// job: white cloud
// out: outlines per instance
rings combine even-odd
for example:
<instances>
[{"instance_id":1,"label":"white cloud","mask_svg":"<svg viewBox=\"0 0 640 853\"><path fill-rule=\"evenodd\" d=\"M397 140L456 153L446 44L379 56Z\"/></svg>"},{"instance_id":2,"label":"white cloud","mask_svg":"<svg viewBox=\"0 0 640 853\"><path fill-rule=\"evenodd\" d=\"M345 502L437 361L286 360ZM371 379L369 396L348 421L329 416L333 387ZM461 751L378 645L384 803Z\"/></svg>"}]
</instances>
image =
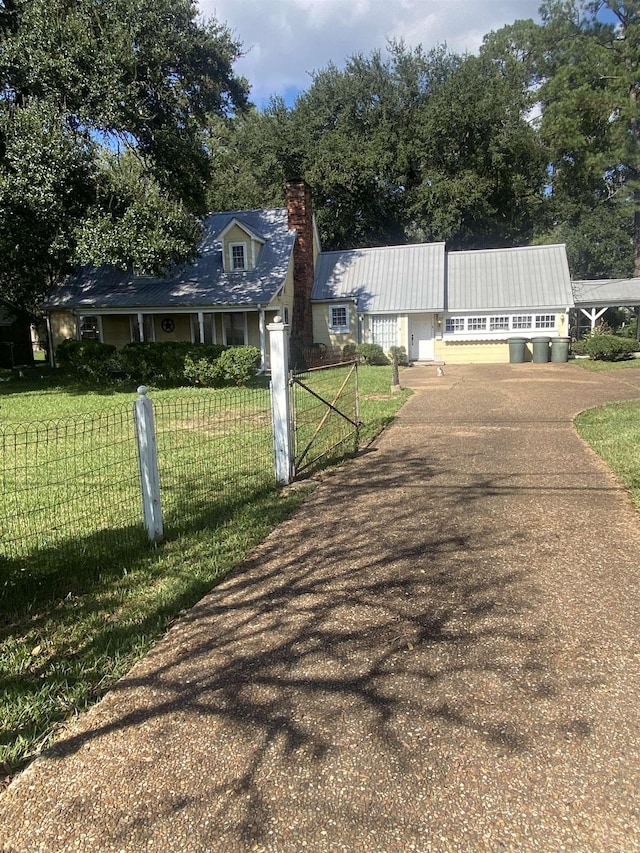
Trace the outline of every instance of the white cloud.
<instances>
[{"instance_id":1,"label":"white cloud","mask_svg":"<svg viewBox=\"0 0 640 853\"><path fill-rule=\"evenodd\" d=\"M540 0L386 0L198 0L201 12L229 25L237 39L243 43L246 54L236 65L237 72L247 77L252 87L252 100L262 106L270 96L308 88L312 71L323 69L331 61L340 66L348 56L384 47L390 38L403 38L411 48L420 44L427 50L444 43L455 52L476 52L486 34L520 18L536 18Z\"/></svg>"}]
</instances>

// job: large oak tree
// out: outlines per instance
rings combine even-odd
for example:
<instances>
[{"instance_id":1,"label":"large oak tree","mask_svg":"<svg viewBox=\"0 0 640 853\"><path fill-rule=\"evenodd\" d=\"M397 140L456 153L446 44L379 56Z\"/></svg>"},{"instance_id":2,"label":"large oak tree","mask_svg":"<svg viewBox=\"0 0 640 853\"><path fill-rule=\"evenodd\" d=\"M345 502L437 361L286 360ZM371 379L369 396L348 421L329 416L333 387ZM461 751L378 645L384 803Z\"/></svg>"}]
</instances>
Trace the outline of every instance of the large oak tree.
<instances>
[{"instance_id":1,"label":"large oak tree","mask_svg":"<svg viewBox=\"0 0 640 853\"><path fill-rule=\"evenodd\" d=\"M484 51L509 61L517 61L528 74L530 88L539 106L539 139L546 149L548 166L547 191L538 226L540 237L567 240L574 275L586 277L626 276L640 273L640 5L636 0L548 0L541 7L542 25L522 20L487 37Z\"/></svg>"},{"instance_id":2,"label":"large oak tree","mask_svg":"<svg viewBox=\"0 0 640 853\"><path fill-rule=\"evenodd\" d=\"M246 105L247 83L234 74L233 65L241 49L224 25L200 19L192 0L0 0L0 183L0 284L5 295L23 304L31 305L79 259L96 263L106 261L154 272L193 254L197 233L196 217L205 211L211 164L211 138L206 132L214 116L222 117Z\"/></svg>"}]
</instances>

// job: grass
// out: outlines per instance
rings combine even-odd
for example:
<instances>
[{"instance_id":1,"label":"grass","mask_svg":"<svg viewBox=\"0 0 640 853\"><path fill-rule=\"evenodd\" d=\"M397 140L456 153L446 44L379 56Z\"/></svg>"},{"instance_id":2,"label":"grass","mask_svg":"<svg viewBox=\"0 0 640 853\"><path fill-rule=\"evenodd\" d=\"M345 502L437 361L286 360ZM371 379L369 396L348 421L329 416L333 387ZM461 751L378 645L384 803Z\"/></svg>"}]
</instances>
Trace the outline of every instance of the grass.
<instances>
[{"instance_id":1,"label":"grass","mask_svg":"<svg viewBox=\"0 0 640 853\"><path fill-rule=\"evenodd\" d=\"M608 361L585 359L576 359L571 362L591 372L600 372L630 369L640 369L640 359L632 359L614 362Z\"/></svg>"},{"instance_id":2,"label":"grass","mask_svg":"<svg viewBox=\"0 0 640 853\"><path fill-rule=\"evenodd\" d=\"M238 437L229 425L236 419L231 402L227 417L217 418L215 430L202 430L196 417L183 418L179 447L168 432L163 438L160 414L158 443L166 442L176 472L164 487L170 534L162 548L151 550L138 526L128 523L126 512L139 513L135 484L122 476L106 507L98 513L103 524L68 554L54 536L48 546L48 560L41 563L0 557L0 776L8 777L26 764L55 734L62 723L93 704L157 641L179 615L215 586L247 553L300 504L309 488L276 490L266 478L252 478L251 468L237 470L231 489L224 490L211 472L189 476L196 458L218 458L220 449L227 445L243 460L265 451L261 438L238 454ZM57 420L106 410L114 418L129 407L136 396L133 390L89 388L48 370L35 368L22 380L5 373L0 379L0 430L16 422ZM359 370L361 438L366 444L389 423L410 392L390 394L390 367L365 367ZM178 391L152 391L157 413L171 408L177 397L187 398L195 407L212 392L185 388ZM22 519L31 509L25 496L12 515ZM247 420L254 421L257 436L264 432L254 405ZM95 434L86 436L88 451L97 451ZM216 454L206 452L210 442L216 442ZM53 458L46 463L47 470L56 468Z\"/></svg>"},{"instance_id":3,"label":"grass","mask_svg":"<svg viewBox=\"0 0 640 853\"><path fill-rule=\"evenodd\" d=\"M597 452L628 488L635 506L640 510L640 459L637 449L640 443L640 400L634 400L609 404L583 412L575 420L576 428L583 439Z\"/></svg>"}]
</instances>

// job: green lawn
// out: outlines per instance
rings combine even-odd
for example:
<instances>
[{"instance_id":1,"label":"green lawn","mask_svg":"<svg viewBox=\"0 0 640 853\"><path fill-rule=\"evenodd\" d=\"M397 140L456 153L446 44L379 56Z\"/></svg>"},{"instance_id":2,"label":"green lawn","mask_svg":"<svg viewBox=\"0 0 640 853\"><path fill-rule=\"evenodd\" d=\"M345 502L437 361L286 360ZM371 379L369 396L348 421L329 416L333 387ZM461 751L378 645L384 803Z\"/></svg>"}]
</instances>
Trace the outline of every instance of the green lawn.
<instances>
[{"instance_id":1,"label":"green lawn","mask_svg":"<svg viewBox=\"0 0 640 853\"><path fill-rule=\"evenodd\" d=\"M584 369L594 372L601 372L631 369L640 369L640 359L631 359L614 362L582 358L573 360L573 363Z\"/></svg>"},{"instance_id":2,"label":"green lawn","mask_svg":"<svg viewBox=\"0 0 640 853\"><path fill-rule=\"evenodd\" d=\"M51 538L46 563L0 558L0 777L18 770L51 739L62 722L92 704L147 651L179 615L221 580L265 535L299 505L309 487L278 490L249 463L271 453L259 408L254 402L244 415L255 427L248 445L238 451L238 437L226 426L235 419L238 404L235 388L215 393L228 400L227 416L218 418L216 429L199 430L197 412L213 392L199 389L152 390L150 395L157 404L158 444L165 442L173 457L174 479L165 480L163 491L170 531L167 543L153 551L138 527L128 522L139 514L135 477L121 478L100 514L101 528L88 537L85 548L66 557L63 542L56 544L55 529L63 524L41 521ZM0 377L0 431L16 432L12 424L56 421L56 429L64 428L68 418L102 412L107 426L124 412L128 415L136 389L91 389L43 369L30 370L27 379ZM361 441L366 443L390 421L409 393L390 394L390 367L364 367L359 370ZM214 456L206 450L214 440L218 451L227 443L242 462L231 484L209 472L194 471L194 460ZM163 423L178 398L190 400L194 415L182 416L179 447L171 430L163 434ZM131 470L132 436L126 436L118 450L124 469ZM17 521L38 510L23 496L12 512ZM91 430L81 440L86 444L87 458L96 453L99 440ZM56 513L61 521L64 511L53 484L51 488ZM24 472L36 460L25 443ZM12 485L5 482L4 499L0 484L0 501L12 500ZM73 477L90 479L94 474L76 471ZM58 462L44 459L49 474Z\"/></svg>"},{"instance_id":3,"label":"green lawn","mask_svg":"<svg viewBox=\"0 0 640 853\"><path fill-rule=\"evenodd\" d=\"M583 412L576 419L575 423L579 433L604 460L626 485L636 506L640 509L640 456L637 451L640 444L640 400L633 400L606 405Z\"/></svg>"}]
</instances>

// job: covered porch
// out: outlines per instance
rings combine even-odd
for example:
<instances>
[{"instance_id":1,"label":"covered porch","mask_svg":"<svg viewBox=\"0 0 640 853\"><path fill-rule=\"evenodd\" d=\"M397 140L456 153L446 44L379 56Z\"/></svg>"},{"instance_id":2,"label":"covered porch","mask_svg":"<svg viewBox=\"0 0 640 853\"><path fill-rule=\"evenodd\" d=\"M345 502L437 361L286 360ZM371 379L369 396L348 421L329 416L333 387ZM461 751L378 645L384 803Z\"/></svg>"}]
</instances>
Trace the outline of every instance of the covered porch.
<instances>
[{"instance_id":1,"label":"covered porch","mask_svg":"<svg viewBox=\"0 0 640 853\"><path fill-rule=\"evenodd\" d=\"M204 344L221 344L225 346L255 346L260 350L262 369L269 369L269 349L266 327L279 310L260 306L239 311L237 307L231 307L197 310L159 309L147 308L131 313L116 309L77 309L70 311L50 311L48 317L49 337L53 344L52 357L57 345L66 339L95 340L120 348L132 342L152 342L185 341Z\"/></svg>"},{"instance_id":2,"label":"covered porch","mask_svg":"<svg viewBox=\"0 0 640 853\"><path fill-rule=\"evenodd\" d=\"M593 280L577 280L572 282L575 308L575 337L580 338L580 331L586 324L580 320L586 319L588 331L593 331L598 322L609 308L627 308L635 310L636 317L640 317L640 277L631 279Z\"/></svg>"}]
</instances>

